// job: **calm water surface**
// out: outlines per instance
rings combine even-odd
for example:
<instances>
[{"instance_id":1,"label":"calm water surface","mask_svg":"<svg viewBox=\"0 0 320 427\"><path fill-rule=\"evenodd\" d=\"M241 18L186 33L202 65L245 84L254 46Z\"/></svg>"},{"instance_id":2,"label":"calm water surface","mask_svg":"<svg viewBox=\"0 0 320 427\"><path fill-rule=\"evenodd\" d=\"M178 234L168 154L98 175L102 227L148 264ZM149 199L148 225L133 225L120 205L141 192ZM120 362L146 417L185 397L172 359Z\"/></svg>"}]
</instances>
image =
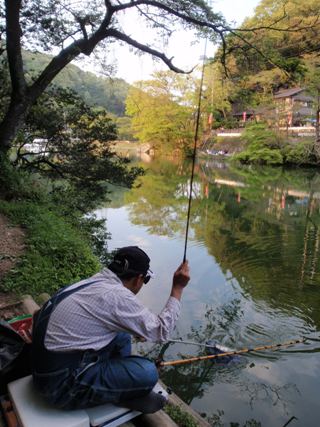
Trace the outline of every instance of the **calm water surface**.
<instances>
[{"instance_id":1,"label":"calm water surface","mask_svg":"<svg viewBox=\"0 0 320 427\"><path fill-rule=\"evenodd\" d=\"M282 427L290 420L289 426L316 427L320 425L320 234L320 174L313 169L247 168L236 169L222 162L204 159L198 161L193 192L190 238L187 255L190 265L192 279L183 296L182 312L173 338L203 343L211 339L234 349L278 343L307 336L306 342L287 348L244 356L236 363L226 365L203 362L162 370L162 379L182 398L198 411L206 415L214 426L263 426ZM187 163L171 162L167 160L156 160L148 165L148 172L141 180L141 187L128 191L118 189L114 194L112 203L98 211L98 216L106 218L108 231L112 233L109 249L137 244L148 252L152 260L151 267L157 276L139 294L140 299L153 310L159 312L166 301L170 290L172 274L182 259L191 166ZM194 346L174 343L165 346L144 344L137 349L155 358L161 352L165 360L203 354L203 349Z\"/></svg>"}]
</instances>

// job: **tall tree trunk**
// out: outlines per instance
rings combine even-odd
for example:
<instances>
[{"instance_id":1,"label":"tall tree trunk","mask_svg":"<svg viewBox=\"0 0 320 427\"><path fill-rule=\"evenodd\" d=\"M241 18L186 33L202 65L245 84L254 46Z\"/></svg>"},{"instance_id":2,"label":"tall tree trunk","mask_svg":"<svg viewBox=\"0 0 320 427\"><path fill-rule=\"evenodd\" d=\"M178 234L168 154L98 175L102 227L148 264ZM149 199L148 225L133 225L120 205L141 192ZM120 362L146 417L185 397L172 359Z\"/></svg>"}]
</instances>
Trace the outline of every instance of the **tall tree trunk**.
<instances>
[{"instance_id":1,"label":"tall tree trunk","mask_svg":"<svg viewBox=\"0 0 320 427\"><path fill-rule=\"evenodd\" d=\"M320 118L320 91L318 88L317 95L317 100L316 117L316 121L315 125L316 131L316 137L314 147L314 151L316 154L316 156L319 160L320 156L320 122L319 124Z\"/></svg>"},{"instance_id":2,"label":"tall tree trunk","mask_svg":"<svg viewBox=\"0 0 320 427\"><path fill-rule=\"evenodd\" d=\"M27 102L19 102L12 100L5 116L0 125L0 152L7 153L12 145L12 143L18 132L22 126L27 112Z\"/></svg>"},{"instance_id":3,"label":"tall tree trunk","mask_svg":"<svg viewBox=\"0 0 320 427\"><path fill-rule=\"evenodd\" d=\"M0 152L4 153L8 152L17 133L23 123L28 105L27 90L27 86L24 73L21 46L21 36L22 32L19 20L22 0L5 0L6 22L6 48L12 88L10 104L4 118L0 124Z\"/></svg>"}]
</instances>

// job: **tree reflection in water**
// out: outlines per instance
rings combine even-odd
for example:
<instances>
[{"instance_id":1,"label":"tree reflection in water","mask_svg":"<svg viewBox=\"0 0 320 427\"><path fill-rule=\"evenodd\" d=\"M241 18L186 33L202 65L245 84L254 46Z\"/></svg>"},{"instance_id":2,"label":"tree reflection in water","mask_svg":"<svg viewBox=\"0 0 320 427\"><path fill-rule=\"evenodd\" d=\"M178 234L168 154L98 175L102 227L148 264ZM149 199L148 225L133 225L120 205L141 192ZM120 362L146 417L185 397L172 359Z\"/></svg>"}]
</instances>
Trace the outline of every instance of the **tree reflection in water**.
<instances>
[{"instance_id":1,"label":"tree reflection in water","mask_svg":"<svg viewBox=\"0 0 320 427\"><path fill-rule=\"evenodd\" d=\"M191 238L199 242L203 242L226 276L229 275L239 283L243 292L249 293L254 300L262 301L272 308L290 312L293 306L299 309L312 330L315 326L320 330L320 291L320 254L320 174L312 170L285 170L281 168L222 168L215 168L211 163L201 162L197 164L191 215ZM141 186L126 194L130 218L133 224L146 226L148 233L171 237L184 235L186 223L186 208L190 167L188 163L181 164L160 160L148 165L148 173L141 178Z\"/></svg>"}]
</instances>

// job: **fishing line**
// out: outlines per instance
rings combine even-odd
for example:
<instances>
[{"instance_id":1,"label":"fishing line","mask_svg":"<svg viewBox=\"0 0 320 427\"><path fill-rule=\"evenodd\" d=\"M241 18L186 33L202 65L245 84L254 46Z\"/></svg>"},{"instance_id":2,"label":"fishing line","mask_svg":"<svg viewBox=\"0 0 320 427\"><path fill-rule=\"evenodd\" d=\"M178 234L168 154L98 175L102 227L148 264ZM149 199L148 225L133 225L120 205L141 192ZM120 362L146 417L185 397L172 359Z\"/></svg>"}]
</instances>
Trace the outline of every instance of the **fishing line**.
<instances>
[{"instance_id":1,"label":"fishing line","mask_svg":"<svg viewBox=\"0 0 320 427\"><path fill-rule=\"evenodd\" d=\"M199 129L200 118L201 106L201 102L203 89L203 85L205 65L207 45L207 38L205 42L201 76L198 101L197 112L195 132L194 139L194 145L192 159L192 169L190 181L189 195L188 206L187 220L185 238L183 261L184 263L186 260L187 244L188 240L189 228L191 208L192 195L193 187L194 173L197 145Z\"/></svg>"}]
</instances>

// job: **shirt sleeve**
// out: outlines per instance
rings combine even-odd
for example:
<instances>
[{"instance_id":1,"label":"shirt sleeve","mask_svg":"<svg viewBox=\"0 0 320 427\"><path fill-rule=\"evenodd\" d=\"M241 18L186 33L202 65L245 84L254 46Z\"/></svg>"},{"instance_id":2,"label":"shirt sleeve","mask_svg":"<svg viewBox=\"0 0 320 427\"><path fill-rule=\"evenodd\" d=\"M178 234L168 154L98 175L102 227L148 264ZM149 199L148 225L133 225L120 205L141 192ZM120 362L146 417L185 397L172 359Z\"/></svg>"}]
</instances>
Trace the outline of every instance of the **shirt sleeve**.
<instances>
[{"instance_id":1,"label":"shirt sleeve","mask_svg":"<svg viewBox=\"0 0 320 427\"><path fill-rule=\"evenodd\" d=\"M164 342L168 340L174 328L180 313L181 305L179 301L173 297L170 296L165 306L159 315L154 314L139 301L134 294L130 295L127 294L116 299L113 306L114 326L114 331L126 331L134 335L140 336L149 341L156 342Z\"/></svg>"}]
</instances>

